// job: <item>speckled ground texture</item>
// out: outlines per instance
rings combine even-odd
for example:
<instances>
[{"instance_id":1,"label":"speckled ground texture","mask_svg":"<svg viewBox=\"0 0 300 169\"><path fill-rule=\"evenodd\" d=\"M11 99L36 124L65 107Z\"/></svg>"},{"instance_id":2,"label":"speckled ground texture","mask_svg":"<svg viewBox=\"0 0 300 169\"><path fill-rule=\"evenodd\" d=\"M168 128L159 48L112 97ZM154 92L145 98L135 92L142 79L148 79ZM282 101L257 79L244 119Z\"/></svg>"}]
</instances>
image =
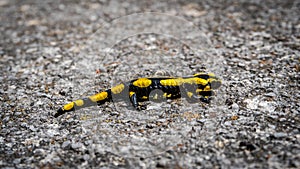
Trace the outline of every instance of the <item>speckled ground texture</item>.
<instances>
[{"instance_id":1,"label":"speckled ground texture","mask_svg":"<svg viewBox=\"0 0 300 169\"><path fill-rule=\"evenodd\" d=\"M154 1L95 1L25 1L0 0L0 7L0 69L0 92L1 96L0 133L0 168L7 168L300 168L300 73L300 2L296 0L280 1L219 1ZM152 75L158 71L175 76L191 74L200 71L213 72L222 79L222 85L210 105L202 103L188 104L185 100L167 101L160 103L148 102L147 110L135 111L122 102L84 109L55 118L53 116L57 109L64 104L75 99L93 94L118 83L132 78ZM179 22L193 23L195 32L187 36L187 45L176 36L182 33L180 27L190 26ZM143 20L136 22L137 17L123 18L132 13L157 12ZM133 34L138 30L153 27L153 32ZM167 13L169 18L154 19L160 13ZM117 32L123 32L125 37L117 38ZM159 35L155 30L162 30ZM167 32L172 35L166 37ZM110 46L106 44L110 40Z\"/></svg>"}]
</instances>

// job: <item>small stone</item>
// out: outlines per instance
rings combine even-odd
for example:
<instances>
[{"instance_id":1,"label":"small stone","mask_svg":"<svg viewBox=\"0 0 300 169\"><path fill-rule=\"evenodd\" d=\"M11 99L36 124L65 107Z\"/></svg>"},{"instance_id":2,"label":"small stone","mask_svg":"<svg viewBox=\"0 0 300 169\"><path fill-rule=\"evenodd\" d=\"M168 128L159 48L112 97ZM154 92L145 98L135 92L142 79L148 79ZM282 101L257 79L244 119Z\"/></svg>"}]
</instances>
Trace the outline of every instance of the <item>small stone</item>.
<instances>
[{"instance_id":1,"label":"small stone","mask_svg":"<svg viewBox=\"0 0 300 169\"><path fill-rule=\"evenodd\" d=\"M78 143L72 143L71 147L74 149L77 149L82 147L82 144L77 142Z\"/></svg>"},{"instance_id":2,"label":"small stone","mask_svg":"<svg viewBox=\"0 0 300 169\"><path fill-rule=\"evenodd\" d=\"M120 113L116 111L114 111L109 114L112 116L118 116Z\"/></svg>"},{"instance_id":3,"label":"small stone","mask_svg":"<svg viewBox=\"0 0 300 169\"><path fill-rule=\"evenodd\" d=\"M10 117L9 116L5 116L7 117L3 118L2 122L5 123L7 123L10 119Z\"/></svg>"},{"instance_id":4,"label":"small stone","mask_svg":"<svg viewBox=\"0 0 300 169\"><path fill-rule=\"evenodd\" d=\"M45 150L41 149L37 149L32 152L36 155L45 155L45 153L46 155Z\"/></svg>"},{"instance_id":5,"label":"small stone","mask_svg":"<svg viewBox=\"0 0 300 169\"><path fill-rule=\"evenodd\" d=\"M19 164L21 161L21 159L19 158L15 159L13 161L14 164Z\"/></svg>"},{"instance_id":6,"label":"small stone","mask_svg":"<svg viewBox=\"0 0 300 169\"><path fill-rule=\"evenodd\" d=\"M238 110L239 108L238 104L234 103L232 105L232 109L234 110Z\"/></svg>"},{"instance_id":7,"label":"small stone","mask_svg":"<svg viewBox=\"0 0 300 169\"><path fill-rule=\"evenodd\" d=\"M33 19L26 22L27 27L28 26L36 26L41 24L41 21L37 19Z\"/></svg>"},{"instance_id":8,"label":"small stone","mask_svg":"<svg viewBox=\"0 0 300 169\"><path fill-rule=\"evenodd\" d=\"M251 46L256 46L254 47L262 46L263 45L263 41L250 41L249 44Z\"/></svg>"},{"instance_id":9,"label":"small stone","mask_svg":"<svg viewBox=\"0 0 300 169\"><path fill-rule=\"evenodd\" d=\"M287 136L287 133L279 132L275 133L274 132L274 136L277 138L282 138Z\"/></svg>"},{"instance_id":10,"label":"small stone","mask_svg":"<svg viewBox=\"0 0 300 169\"><path fill-rule=\"evenodd\" d=\"M55 137L53 136L58 135L61 134L57 131L53 129L48 129L47 131L47 135L51 137Z\"/></svg>"},{"instance_id":11,"label":"small stone","mask_svg":"<svg viewBox=\"0 0 300 169\"><path fill-rule=\"evenodd\" d=\"M25 51L27 53L32 53L37 51L37 48L30 48Z\"/></svg>"},{"instance_id":12,"label":"small stone","mask_svg":"<svg viewBox=\"0 0 300 169\"><path fill-rule=\"evenodd\" d=\"M14 113L16 114L14 115L18 116L22 115L22 112L18 112L20 111Z\"/></svg>"},{"instance_id":13,"label":"small stone","mask_svg":"<svg viewBox=\"0 0 300 169\"><path fill-rule=\"evenodd\" d=\"M219 141L215 141L215 147L218 148L223 148L225 146L224 143L225 142Z\"/></svg>"},{"instance_id":14,"label":"small stone","mask_svg":"<svg viewBox=\"0 0 300 169\"><path fill-rule=\"evenodd\" d=\"M63 142L62 147L63 149L69 146L71 142L69 141L71 140L66 140L68 141Z\"/></svg>"},{"instance_id":15,"label":"small stone","mask_svg":"<svg viewBox=\"0 0 300 169\"><path fill-rule=\"evenodd\" d=\"M159 168L165 168L167 163L168 162L164 159L162 159L157 163L156 167Z\"/></svg>"},{"instance_id":16,"label":"small stone","mask_svg":"<svg viewBox=\"0 0 300 169\"><path fill-rule=\"evenodd\" d=\"M231 126L232 124L232 122L231 121L227 121L223 124L226 126Z\"/></svg>"},{"instance_id":17,"label":"small stone","mask_svg":"<svg viewBox=\"0 0 300 169\"><path fill-rule=\"evenodd\" d=\"M35 132L39 129L36 128L32 125L30 125L29 128L31 131Z\"/></svg>"},{"instance_id":18,"label":"small stone","mask_svg":"<svg viewBox=\"0 0 300 169\"><path fill-rule=\"evenodd\" d=\"M84 160L87 161L91 158L90 157L88 154L85 154L83 157Z\"/></svg>"},{"instance_id":19,"label":"small stone","mask_svg":"<svg viewBox=\"0 0 300 169\"><path fill-rule=\"evenodd\" d=\"M245 64L243 62L239 62L238 65L240 67L245 67Z\"/></svg>"},{"instance_id":20,"label":"small stone","mask_svg":"<svg viewBox=\"0 0 300 169\"><path fill-rule=\"evenodd\" d=\"M276 97L276 94L272 92L264 94L264 96L271 97Z\"/></svg>"},{"instance_id":21,"label":"small stone","mask_svg":"<svg viewBox=\"0 0 300 169\"><path fill-rule=\"evenodd\" d=\"M279 121L282 122L287 121L287 119L285 118L280 118Z\"/></svg>"},{"instance_id":22,"label":"small stone","mask_svg":"<svg viewBox=\"0 0 300 169\"><path fill-rule=\"evenodd\" d=\"M89 19L92 21L96 21L98 19L97 15L91 15Z\"/></svg>"}]
</instances>

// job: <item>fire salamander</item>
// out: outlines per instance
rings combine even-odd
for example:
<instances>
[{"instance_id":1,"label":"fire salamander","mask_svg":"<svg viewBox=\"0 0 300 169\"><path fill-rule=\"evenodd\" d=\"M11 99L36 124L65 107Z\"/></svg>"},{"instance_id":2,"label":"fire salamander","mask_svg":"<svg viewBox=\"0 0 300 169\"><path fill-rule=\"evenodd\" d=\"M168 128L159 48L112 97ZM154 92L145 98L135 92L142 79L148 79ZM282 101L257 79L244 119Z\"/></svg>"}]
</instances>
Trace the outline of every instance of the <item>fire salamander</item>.
<instances>
[{"instance_id":1,"label":"fire salamander","mask_svg":"<svg viewBox=\"0 0 300 169\"><path fill-rule=\"evenodd\" d=\"M155 101L159 101L163 99L170 99L185 98L189 102L195 102L200 101L208 103L214 94L214 89L221 87L221 81L212 73L197 73L192 76L184 77L164 77L142 78L135 79L128 82L120 84L104 91L98 93L89 97L77 100L69 103L60 108L54 116L57 117L67 112L68 112L95 105L101 105L107 102L118 101L126 101L132 104L135 109L139 110L146 109L145 105L140 104L140 102L148 101L150 100Z\"/></svg>"}]
</instances>

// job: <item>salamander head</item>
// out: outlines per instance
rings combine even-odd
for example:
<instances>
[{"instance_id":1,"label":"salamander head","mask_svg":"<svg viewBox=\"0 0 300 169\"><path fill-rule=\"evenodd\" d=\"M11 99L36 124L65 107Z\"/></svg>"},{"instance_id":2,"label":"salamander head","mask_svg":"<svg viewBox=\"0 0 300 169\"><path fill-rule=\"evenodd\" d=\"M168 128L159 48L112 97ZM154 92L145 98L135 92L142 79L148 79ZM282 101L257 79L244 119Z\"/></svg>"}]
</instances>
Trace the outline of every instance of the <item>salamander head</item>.
<instances>
[{"instance_id":1,"label":"salamander head","mask_svg":"<svg viewBox=\"0 0 300 169\"><path fill-rule=\"evenodd\" d=\"M210 85L211 89L216 89L220 87L221 85L221 81L220 79L216 77L214 73L197 73L193 75L195 76L193 77L196 77L202 79L207 80Z\"/></svg>"}]
</instances>

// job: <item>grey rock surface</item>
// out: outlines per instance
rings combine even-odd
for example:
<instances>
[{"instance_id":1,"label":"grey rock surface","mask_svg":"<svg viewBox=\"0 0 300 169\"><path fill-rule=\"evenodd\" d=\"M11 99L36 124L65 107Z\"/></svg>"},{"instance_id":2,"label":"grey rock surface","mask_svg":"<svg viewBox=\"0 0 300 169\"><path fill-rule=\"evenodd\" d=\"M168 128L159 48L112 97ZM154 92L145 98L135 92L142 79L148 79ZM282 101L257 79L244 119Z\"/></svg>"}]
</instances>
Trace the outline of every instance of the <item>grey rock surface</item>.
<instances>
[{"instance_id":1,"label":"grey rock surface","mask_svg":"<svg viewBox=\"0 0 300 169\"><path fill-rule=\"evenodd\" d=\"M104 0L68 1L0 0L0 95L1 106L0 117L0 168L7 168L299 168L300 164L300 41L300 4L298 0L282 1L245 1L154 1L108 1ZM135 111L122 102L93 107L66 114L57 118L52 117L57 109L64 104L75 99L90 95L124 81L138 77L151 76L158 71L174 76L188 75L201 71L213 72L222 79L222 85L210 105L202 103L190 104L184 100L166 101L159 103L149 102L147 110ZM138 32L146 28L153 29L158 32Z\"/></svg>"}]
</instances>

